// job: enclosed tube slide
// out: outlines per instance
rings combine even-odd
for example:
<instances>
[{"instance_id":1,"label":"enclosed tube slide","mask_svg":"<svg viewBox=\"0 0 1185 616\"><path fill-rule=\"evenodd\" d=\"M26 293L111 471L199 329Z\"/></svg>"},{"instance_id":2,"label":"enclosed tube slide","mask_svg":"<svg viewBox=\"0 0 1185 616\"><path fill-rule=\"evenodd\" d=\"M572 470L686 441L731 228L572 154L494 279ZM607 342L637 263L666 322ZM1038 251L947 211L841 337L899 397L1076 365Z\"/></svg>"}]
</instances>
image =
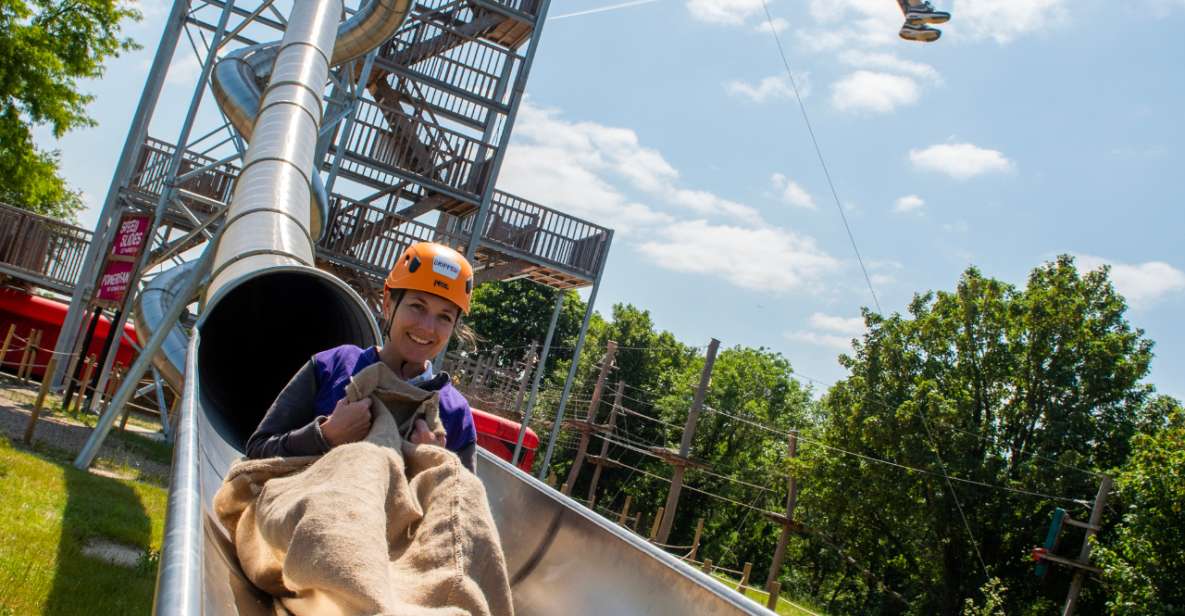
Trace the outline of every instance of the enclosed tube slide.
<instances>
[{"instance_id":1,"label":"enclosed tube slide","mask_svg":"<svg viewBox=\"0 0 1185 616\"><path fill-rule=\"evenodd\" d=\"M276 45L244 51L221 70L215 88L232 121L250 136L250 144L216 251L200 319L189 341L177 324L160 322L170 302L193 299L177 297L181 282L196 272L185 270L158 275L142 295L136 322L146 333L160 327L174 328L156 360L159 370L183 393L154 613L185 616L272 614L271 599L260 594L242 575L230 540L211 512L213 497L230 465L242 455L244 443L279 390L312 353L341 344L373 345L381 339L373 316L359 296L336 277L313 268L312 198L315 169L313 153L321 116L321 94L331 64L357 57L392 36L408 10L407 0L372 0L339 28L342 0L295 1L283 40ZM504 545L517 614L761 614L770 612L484 451L479 451L477 471L483 482ZM269 84L257 97L261 81Z\"/></svg>"}]
</instances>

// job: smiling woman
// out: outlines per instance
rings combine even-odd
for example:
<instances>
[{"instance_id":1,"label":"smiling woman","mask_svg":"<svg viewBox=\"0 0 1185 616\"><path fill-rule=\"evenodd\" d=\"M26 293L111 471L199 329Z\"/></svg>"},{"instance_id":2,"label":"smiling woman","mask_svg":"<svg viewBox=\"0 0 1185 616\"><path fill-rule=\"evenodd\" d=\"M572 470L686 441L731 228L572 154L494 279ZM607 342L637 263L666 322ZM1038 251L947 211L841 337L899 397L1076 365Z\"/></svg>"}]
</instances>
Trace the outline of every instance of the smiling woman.
<instances>
[{"instance_id":1,"label":"smiling woman","mask_svg":"<svg viewBox=\"0 0 1185 616\"><path fill-rule=\"evenodd\" d=\"M473 269L461 254L443 245L425 242L411 245L397 261L385 282L382 324L385 341L381 347L362 348L346 344L315 354L301 367L276 398L245 447L248 457L319 455L336 446L365 439L374 421L369 398L348 404L345 391L352 378L368 366L381 363L410 385L438 394L440 425L432 429L424 419L415 419L409 439L416 445L430 444L443 446L456 453L472 472L477 435L468 401L451 383L447 373L434 374L431 360L445 348L451 336L466 334L460 319L468 313L473 286Z\"/></svg>"}]
</instances>

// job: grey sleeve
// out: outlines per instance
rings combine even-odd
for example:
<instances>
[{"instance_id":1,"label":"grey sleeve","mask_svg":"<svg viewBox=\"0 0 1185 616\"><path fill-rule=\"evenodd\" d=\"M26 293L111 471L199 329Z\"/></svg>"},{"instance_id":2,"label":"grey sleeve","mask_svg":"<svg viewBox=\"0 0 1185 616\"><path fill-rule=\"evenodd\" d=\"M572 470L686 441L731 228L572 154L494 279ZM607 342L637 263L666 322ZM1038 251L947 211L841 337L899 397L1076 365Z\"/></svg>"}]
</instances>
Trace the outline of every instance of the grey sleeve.
<instances>
[{"instance_id":1,"label":"grey sleeve","mask_svg":"<svg viewBox=\"0 0 1185 616\"><path fill-rule=\"evenodd\" d=\"M460 459L463 466L471 472L475 474L476 441L471 443L455 452Z\"/></svg>"},{"instance_id":2,"label":"grey sleeve","mask_svg":"<svg viewBox=\"0 0 1185 616\"><path fill-rule=\"evenodd\" d=\"M316 376L311 360L301 368L279 394L246 444L247 458L256 458L319 455L328 451L330 446L321 433L320 424L323 418L317 417L314 404L317 391Z\"/></svg>"}]
</instances>

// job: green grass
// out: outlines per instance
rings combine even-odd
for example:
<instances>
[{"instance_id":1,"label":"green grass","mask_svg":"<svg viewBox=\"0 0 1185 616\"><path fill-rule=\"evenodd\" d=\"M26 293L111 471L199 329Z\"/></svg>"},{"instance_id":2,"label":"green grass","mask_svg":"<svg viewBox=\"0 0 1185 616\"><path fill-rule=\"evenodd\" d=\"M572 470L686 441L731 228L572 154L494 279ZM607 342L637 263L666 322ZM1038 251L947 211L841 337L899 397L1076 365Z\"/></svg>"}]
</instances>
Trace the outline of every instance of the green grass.
<instances>
[{"instance_id":1,"label":"green grass","mask_svg":"<svg viewBox=\"0 0 1185 616\"><path fill-rule=\"evenodd\" d=\"M826 614L821 609L806 601L797 599L789 600L783 593L778 602L776 613L785 616L811 616L811 614ZM769 596L766 591L750 587L746 587L743 594L760 605L765 606ZM739 580L717 571L712 573L712 576L731 588L735 589Z\"/></svg>"},{"instance_id":2,"label":"green grass","mask_svg":"<svg viewBox=\"0 0 1185 616\"><path fill-rule=\"evenodd\" d=\"M82 546L91 538L102 538L142 549L154 556L160 549L166 500L165 489L141 482L110 479L79 471L55 455L16 448L10 441L0 436L0 615L17 614L142 614L150 611L155 580L154 557L146 556L138 567L126 569L81 555Z\"/></svg>"}]
</instances>

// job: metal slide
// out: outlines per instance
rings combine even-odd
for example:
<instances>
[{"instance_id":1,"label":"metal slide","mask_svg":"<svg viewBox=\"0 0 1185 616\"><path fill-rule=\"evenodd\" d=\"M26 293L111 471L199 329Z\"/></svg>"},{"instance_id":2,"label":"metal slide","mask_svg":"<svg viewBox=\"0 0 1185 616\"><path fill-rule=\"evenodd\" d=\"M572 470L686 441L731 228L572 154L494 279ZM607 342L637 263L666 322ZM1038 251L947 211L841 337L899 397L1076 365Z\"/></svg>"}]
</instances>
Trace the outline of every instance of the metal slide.
<instances>
[{"instance_id":1,"label":"metal slide","mask_svg":"<svg viewBox=\"0 0 1185 616\"><path fill-rule=\"evenodd\" d=\"M371 345L381 340L374 318L360 297L336 277L313 267L314 239L319 233L313 152L321 117L321 95L330 66L360 57L392 35L408 11L408 0L371 0L339 27L343 0L302 0L295 2L282 42L233 53L216 70L214 92L227 114L251 141L222 231L197 326L189 338L178 324L164 322L169 306L193 298L179 297L199 266L184 266L157 276L140 296L136 322L142 333L173 328L154 360L160 372L183 394L176 438L163 550L157 584L154 613L183 616L272 614L271 604L242 575L228 537L211 514L212 499L231 463L242 455L243 444L278 391L310 354L343 343ZM505 551L518 614L770 614L767 610L483 450L479 451L477 471L484 483Z\"/></svg>"}]
</instances>

